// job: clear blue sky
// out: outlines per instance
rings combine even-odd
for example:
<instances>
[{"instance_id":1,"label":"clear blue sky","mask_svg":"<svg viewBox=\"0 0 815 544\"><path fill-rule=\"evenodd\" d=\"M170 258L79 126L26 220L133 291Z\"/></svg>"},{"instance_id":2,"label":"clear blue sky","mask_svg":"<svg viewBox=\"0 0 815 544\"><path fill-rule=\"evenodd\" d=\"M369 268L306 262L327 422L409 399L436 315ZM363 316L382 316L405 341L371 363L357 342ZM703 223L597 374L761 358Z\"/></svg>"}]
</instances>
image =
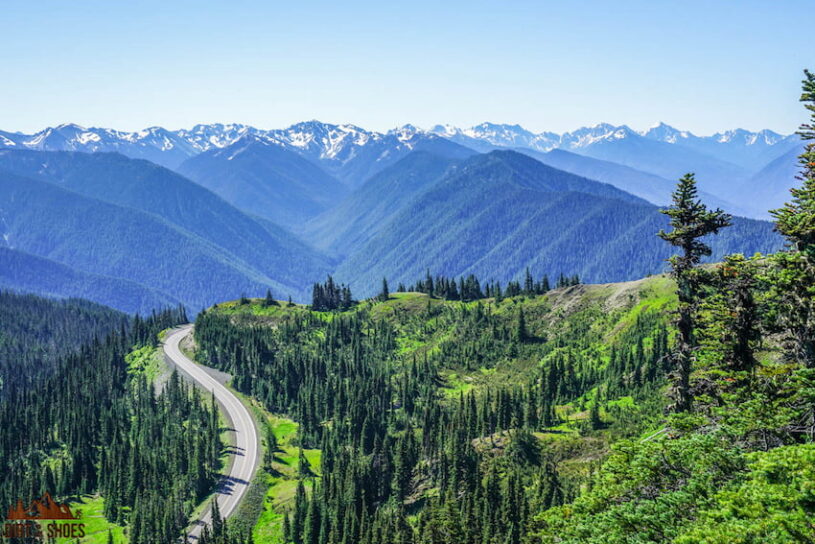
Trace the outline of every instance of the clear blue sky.
<instances>
[{"instance_id":1,"label":"clear blue sky","mask_svg":"<svg viewBox=\"0 0 815 544\"><path fill-rule=\"evenodd\" d=\"M797 101L802 68L815 68L815 43L810 26L815 7L811 0L756 1L574 1L490 2L468 1L354 2L182 1L8 0L0 9L0 129L28 132L64 122L133 130L156 124L175 129L201 122L240 122L270 129L313 118L331 122L349 122L380 131L408 122L425 127L439 122L467 126L484 121L518 123L532 130L563 131L603 121L645 128L659 120L702 134L738 127L792 132L806 116Z\"/></svg>"}]
</instances>

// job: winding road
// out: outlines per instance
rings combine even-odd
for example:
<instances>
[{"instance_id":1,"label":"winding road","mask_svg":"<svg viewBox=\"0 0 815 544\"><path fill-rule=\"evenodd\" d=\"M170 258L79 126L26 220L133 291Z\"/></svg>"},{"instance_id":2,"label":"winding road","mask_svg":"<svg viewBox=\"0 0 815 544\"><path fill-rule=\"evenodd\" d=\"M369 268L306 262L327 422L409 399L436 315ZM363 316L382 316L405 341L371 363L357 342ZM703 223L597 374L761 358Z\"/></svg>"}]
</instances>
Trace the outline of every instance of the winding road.
<instances>
[{"instance_id":1,"label":"winding road","mask_svg":"<svg viewBox=\"0 0 815 544\"><path fill-rule=\"evenodd\" d=\"M216 380L199 365L190 360L180 349L180 342L192 332L193 325L185 325L171 331L166 338L163 347L166 358L205 390L212 392L222 407L225 416L230 422L234 439L231 448L231 460L229 472L222 477L215 492L221 516L225 518L233 514L246 493L258 466L259 460L258 434L254 421L246 407L232 392ZM197 541L205 525L211 524L211 506L208 506L198 519L192 521L188 534L189 541Z\"/></svg>"}]
</instances>

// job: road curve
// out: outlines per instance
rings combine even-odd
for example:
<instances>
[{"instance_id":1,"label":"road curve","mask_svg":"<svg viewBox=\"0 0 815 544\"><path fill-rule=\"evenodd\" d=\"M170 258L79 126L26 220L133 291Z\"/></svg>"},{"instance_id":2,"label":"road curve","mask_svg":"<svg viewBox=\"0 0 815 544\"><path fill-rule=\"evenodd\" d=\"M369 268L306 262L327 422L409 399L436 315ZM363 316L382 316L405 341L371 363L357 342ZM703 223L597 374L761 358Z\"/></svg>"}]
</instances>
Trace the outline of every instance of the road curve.
<instances>
[{"instance_id":1,"label":"road curve","mask_svg":"<svg viewBox=\"0 0 815 544\"><path fill-rule=\"evenodd\" d=\"M179 346L182 339L192 332L193 325L185 325L171 331L166 338L163 347L166 358L205 390L212 392L224 411L232 426L234 439L231 466L228 474L223 476L216 489L217 501L222 518L233 514L246 493L258 466L259 460L258 434L254 421L246 407L234 394L211 376L200 366L184 355ZM205 525L211 524L211 507L207 506L206 510L197 520L193 520L188 535L189 541L197 541Z\"/></svg>"}]
</instances>

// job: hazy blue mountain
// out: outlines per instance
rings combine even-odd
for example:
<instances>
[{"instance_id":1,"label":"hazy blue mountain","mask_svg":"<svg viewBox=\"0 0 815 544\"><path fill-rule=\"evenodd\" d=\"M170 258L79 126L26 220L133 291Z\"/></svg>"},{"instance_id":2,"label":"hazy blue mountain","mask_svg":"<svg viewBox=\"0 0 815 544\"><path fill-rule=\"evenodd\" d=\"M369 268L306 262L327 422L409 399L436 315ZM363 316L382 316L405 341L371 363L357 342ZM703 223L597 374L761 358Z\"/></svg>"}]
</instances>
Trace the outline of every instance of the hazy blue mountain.
<instances>
[{"instance_id":1,"label":"hazy blue mountain","mask_svg":"<svg viewBox=\"0 0 815 544\"><path fill-rule=\"evenodd\" d=\"M400 161L374 176L337 206L307 224L304 234L316 247L342 255L349 255L362 246L382 229L407 206L411 203L412 199L434 185L444 174L455 172L463 162L423 152L413 152ZM534 163L534 169L518 170L522 182L531 184L538 189L547 190L551 187L546 183L556 183L559 187L634 202L645 202L639 198L607 184L600 183L549 168L539 163ZM543 170L548 171L546 176L540 175Z\"/></svg>"},{"instance_id":2,"label":"hazy blue mountain","mask_svg":"<svg viewBox=\"0 0 815 544\"><path fill-rule=\"evenodd\" d=\"M578 274L588 282L620 281L662 271L670 248L654 234L667 223L656 207L610 186L587 180L552 168L519 153L501 151L475 157L460 165L410 202L371 239L340 265L336 276L362 291L387 276L391 284L413 282L429 268L432 272L453 276L470 273L504 282L519 277L528 265L536 275ZM737 219L737 225L712 240L716 258L733 251L768 251L778 248L781 243L770 222Z\"/></svg>"},{"instance_id":3,"label":"hazy blue mountain","mask_svg":"<svg viewBox=\"0 0 815 544\"><path fill-rule=\"evenodd\" d=\"M114 151L136 158L142 158L177 169L182 162L201 153L227 148L246 138L255 138L297 153L352 188L358 187L370 177L413 151L422 150L453 158L464 158L472 151L487 152L497 148L525 148L542 152L560 149L627 166L668 179L674 179L688 171L697 171L702 189L727 201L733 201L744 209L749 207L738 201L740 184L769 163L797 146L797 137L781 135L768 130L754 132L738 129L701 137L662 123L645 131L637 132L624 125L599 124L560 134L546 131L536 133L516 124L485 123L465 129L439 124L426 131L409 125L384 133L369 131L351 124L336 125L315 120L296 124L286 128L267 130L240 124L199 124L190 129L171 131L156 126L135 133L103 128L85 128L70 124L49 128L30 135L0 131L0 148L48 150L69 150L91 152Z\"/></svg>"},{"instance_id":4,"label":"hazy blue mountain","mask_svg":"<svg viewBox=\"0 0 815 544\"><path fill-rule=\"evenodd\" d=\"M604 127L585 134L573 134L574 140L563 147L579 154L624 165L668 179L677 179L688 172L695 172L701 190L711 193L726 200L735 193L740 182L749 177L749 171L739 166L717 159L686 147L648 139L625 127Z\"/></svg>"},{"instance_id":5,"label":"hazy blue mountain","mask_svg":"<svg viewBox=\"0 0 815 544\"><path fill-rule=\"evenodd\" d=\"M346 187L328 174L324 170L289 147L252 136L248 136L223 149L212 149L185 161L179 168L179 172L212 191L242 210L267 219L284 226L298 226L333 205L347 193Z\"/></svg>"},{"instance_id":6,"label":"hazy blue mountain","mask_svg":"<svg viewBox=\"0 0 815 544\"><path fill-rule=\"evenodd\" d=\"M544 153L529 149L520 148L515 151L526 154L552 167L581 176L609 184L660 206L668 205L671 201L671 195L676 186L676 180L671 180L615 163L585 156L559 149ZM752 212L744 207L733 204L714 195L701 191L700 196L708 206L721 208L733 214L739 215L752 216Z\"/></svg>"},{"instance_id":7,"label":"hazy blue mountain","mask_svg":"<svg viewBox=\"0 0 815 544\"><path fill-rule=\"evenodd\" d=\"M0 287L21 292L31 292L46 296L62 298L80 297L131 313L149 314L152 309L177 305L180 301L168 295L149 288L132 281L103 276L74 269L66 265L20 251L0 246Z\"/></svg>"},{"instance_id":8,"label":"hazy blue mountain","mask_svg":"<svg viewBox=\"0 0 815 544\"><path fill-rule=\"evenodd\" d=\"M800 186L801 181L796 178L800 171L798 157L802 152L802 145L799 139L798 145L776 159L743 183L741 189L747 200L752 204L754 213L760 217L770 218L769 210L775 209L780 207L791 198L789 190L793 187Z\"/></svg>"},{"instance_id":9,"label":"hazy blue mountain","mask_svg":"<svg viewBox=\"0 0 815 544\"><path fill-rule=\"evenodd\" d=\"M60 151L106 152L115 151L133 158L144 158L175 169L188 159L204 152L221 150L234 145L241 140L251 138L293 151L316 164L348 185L354 187L361 185L367 178L395 162L413 150L425 150L446 156L462 158L473 152L448 140L408 125L385 133L370 131L349 124L337 125L309 120L283 129L264 130L242 124L199 124L190 129L171 131L156 126L137 132L126 132L101 128L86 128L71 124L46 129L31 135L0 131L0 148Z\"/></svg>"},{"instance_id":10,"label":"hazy blue mountain","mask_svg":"<svg viewBox=\"0 0 815 544\"><path fill-rule=\"evenodd\" d=\"M230 252L154 214L90 198L38 179L22 177L9 172L0 172L0 209L2 213L1 227L6 246L64 264L80 271L129 280L158 291L168 293L195 309L242 293L263 293L268 286L279 294L300 295L308 279L300 275L294 285L272 278L240 261Z\"/></svg>"},{"instance_id":11,"label":"hazy blue mountain","mask_svg":"<svg viewBox=\"0 0 815 544\"><path fill-rule=\"evenodd\" d=\"M726 131L703 137L697 136L690 132L678 129L664 123L660 123L642 132L636 132L624 125L617 126L603 123L560 134L545 131L538 133L530 131L519 125L484 123L464 129L448 125L436 125L428 131L483 152L499 148L526 148L542 152L560 149L576 151L593 146L599 142L640 137L659 142L684 147L726 163L731 163L752 172L757 170L784 153L795 144L796 136L784 136L769 130L754 132L739 129Z\"/></svg>"},{"instance_id":12,"label":"hazy blue mountain","mask_svg":"<svg viewBox=\"0 0 815 544\"><path fill-rule=\"evenodd\" d=\"M85 196L156 215L228 253L232 262L256 271L297 292L306 285L307 280L321 277L328 269L329 264L323 257L283 229L262 225L208 190L174 172L146 161L130 159L119 154L107 153L92 154L65 152L0 151L0 169L50 182ZM304 279L303 271L312 271L313 276Z\"/></svg>"},{"instance_id":13,"label":"hazy blue mountain","mask_svg":"<svg viewBox=\"0 0 815 544\"><path fill-rule=\"evenodd\" d=\"M784 136L769 130L764 130L753 132L742 129L737 129L718 133L705 137L699 137L687 131L681 131L664 123L660 123L641 134L649 139L687 147L721 160L736 164L750 171L755 171L765 166L771 161L781 156L791 149L798 147L799 139L797 135Z\"/></svg>"},{"instance_id":14,"label":"hazy blue mountain","mask_svg":"<svg viewBox=\"0 0 815 544\"><path fill-rule=\"evenodd\" d=\"M336 206L312 220L307 224L303 234L315 247L341 255L345 255L366 242L374 235L415 196L432 184L453 164L454 160L418 150L409 154L398 162L376 174Z\"/></svg>"},{"instance_id":15,"label":"hazy blue mountain","mask_svg":"<svg viewBox=\"0 0 815 544\"><path fill-rule=\"evenodd\" d=\"M766 217L764 210L757 210L748 182L755 172L798 146L796 135L784 136L768 130L753 132L738 129L701 137L663 123L639 133L624 125L619 126L603 123L558 135L550 132L533 133L517 125L499 125L484 123L468 129L437 125L429 131L483 152L514 147L541 160L585 176L614 184L656 203L664 203L667 192L653 190L658 178L673 180L688 172L695 172L706 201L739 214L756 217ZM549 153L558 149L605 162L582 165L573 157L555 153L549 160L535 153Z\"/></svg>"}]
</instances>

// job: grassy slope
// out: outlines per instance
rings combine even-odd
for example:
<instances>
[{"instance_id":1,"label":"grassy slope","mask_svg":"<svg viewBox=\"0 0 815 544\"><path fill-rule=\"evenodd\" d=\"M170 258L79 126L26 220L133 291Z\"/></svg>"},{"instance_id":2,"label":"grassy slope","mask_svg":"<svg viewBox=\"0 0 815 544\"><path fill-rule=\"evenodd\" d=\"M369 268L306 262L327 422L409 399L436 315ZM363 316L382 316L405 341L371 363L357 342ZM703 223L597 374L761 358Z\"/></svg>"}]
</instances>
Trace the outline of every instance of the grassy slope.
<instances>
[{"instance_id":1,"label":"grassy slope","mask_svg":"<svg viewBox=\"0 0 815 544\"><path fill-rule=\"evenodd\" d=\"M297 481L299 449L294 443L299 425L292 420L263 411L263 416L272 429L277 439L279 448L275 456L271 471L264 471L260 477L264 478L268 487L263 503L263 508L253 531L253 536L255 544L276 544L282 542L282 528L284 515L293 509ZM316 449L305 449L304 454L316 476L319 477L321 451ZM311 486L309 480L304 483L308 490Z\"/></svg>"}]
</instances>

